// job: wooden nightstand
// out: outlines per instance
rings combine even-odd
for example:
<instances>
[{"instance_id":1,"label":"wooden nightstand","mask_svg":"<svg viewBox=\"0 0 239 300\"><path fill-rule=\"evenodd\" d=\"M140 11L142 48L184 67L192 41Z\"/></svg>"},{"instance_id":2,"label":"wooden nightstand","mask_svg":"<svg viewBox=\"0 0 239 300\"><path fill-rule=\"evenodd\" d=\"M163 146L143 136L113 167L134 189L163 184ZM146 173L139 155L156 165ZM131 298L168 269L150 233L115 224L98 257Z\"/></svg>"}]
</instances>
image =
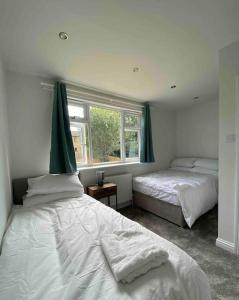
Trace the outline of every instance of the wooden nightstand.
<instances>
[{"instance_id":1,"label":"wooden nightstand","mask_svg":"<svg viewBox=\"0 0 239 300\"><path fill-rule=\"evenodd\" d=\"M93 185L88 186L87 189L87 194L92 197L98 200L108 197L108 206L110 206L110 196L116 195L116 210L118 209L117 196L117 185L113 183L105 183L103 186Z\"/></svg>"}]
</instances>

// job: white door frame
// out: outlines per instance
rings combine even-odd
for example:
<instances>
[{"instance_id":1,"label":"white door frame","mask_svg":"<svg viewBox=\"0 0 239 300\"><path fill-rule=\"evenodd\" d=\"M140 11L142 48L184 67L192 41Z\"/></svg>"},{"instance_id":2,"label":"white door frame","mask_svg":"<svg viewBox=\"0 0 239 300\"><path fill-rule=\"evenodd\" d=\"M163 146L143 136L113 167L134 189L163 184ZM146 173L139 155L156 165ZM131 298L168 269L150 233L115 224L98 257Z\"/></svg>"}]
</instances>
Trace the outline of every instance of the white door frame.
<instances>
[{"instance_id":1,"label":"white door frame","mask_svg":"<svg viewBox=\"0 0 239 300\"><path fill-rule=\"evenodd\" d=\"M238 256L239 254L239 75L237 75L236 78L236 100L235 111L236 115L235 122L235 148L236 152L235 171L235 203L235 221L234 226L235 238L235 251Z\"/></svg>"}]
</instances>

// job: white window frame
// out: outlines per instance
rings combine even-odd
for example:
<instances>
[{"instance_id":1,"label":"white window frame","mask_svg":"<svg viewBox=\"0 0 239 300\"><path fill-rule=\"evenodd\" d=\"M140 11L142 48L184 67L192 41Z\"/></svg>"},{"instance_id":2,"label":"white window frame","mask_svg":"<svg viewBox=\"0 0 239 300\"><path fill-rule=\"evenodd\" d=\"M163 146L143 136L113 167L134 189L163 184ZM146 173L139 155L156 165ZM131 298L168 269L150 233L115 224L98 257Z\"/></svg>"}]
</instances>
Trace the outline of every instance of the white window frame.
<instances>
[{"instance_id":1,"label":"white window frame","mask_svg":"<svg viewBox=\"0 0 239 300\"><path fill-rule=\"evenodd\" d=\"M77 168L94 166L122 164L132 162L140 162L140 155L141 133L141 126L140 128L142 114L140 111L138 112L127 109L116 108L112 106L102 104L92 103L84 103L84 101L77 101L68 97L68 105L82 106L84 109L84 118L75 118L70 117L70 126L81 127L84 122L88 129L89 149L89 157L87 163L87 154L86 141L84 144L84 150L83 150L85 157L85 164L77 164ZM120 151L121 157L120 161L111 162L107 162L93 163L92 139L91 138L91 129L90 108L92 106L99 107L107 109L111 109L120 113L121 118L120 131ZM128 130L129 131L137 131L138 133L139 144L138 147L139 147L138 151L139 155L138 157L126 158L124 132ZM125 114L135 115L139 117L139 121L138 126L127 126L125 123ZM85 133L84 139L86 139L86 135Z\"/></svg>"},{"instance_id":2,"label":"white window frame","mask_svg":"<svg viewBox=\"0 0 239 300\"><path fill-rule=\"evenodd\" d=\"M70 122L71 123L87 123L88 121L88 117L87 104L80 102L74 101L76 100L71 100L69 99L68 101L68 105L72 106L81 107L84 109L84 118L79 117L75 117L69 116Z\"/></svg>"},{"instance_id":3,"label":"white window frame","mask_svg":"<svg viewBox=\"0 0 239 300\"><path fill-rule=\"evenodd\" d=\"M87 151L86 134L86 129L85 127L89 125L87 123L79 122L71 122L70 125L71 127L80 128L83 130L81 131L83 142L80 144L83 146L82 149L82 154L84 162L80 164L77 165L87 165Z\"/></svg>"},{"instance_id":4,"label":"white window frame","mask_svg":"<svg viewBox=\"0 0 239 300\"><path fill-rule=\"evenodd\" d=\"M140 127L141 121L141 114L136 112L132 112L125 110L122 112L123 122L123 138L122 143L124 148L123 151L124 156L124 160L128 162L133 161L139 161L140 159L140 153L141 135L141 125ZM124 133L126 131L136 131L138 134L138 140L139 138L138 147L138 152L139 156L137 157L130 158L126 158L125 144ZM139 121L137 125L138 126L127 126L125 122L125 116L128 115L133 115L139 117Z\"/></svg>"},{"instance_id":5,"label":"white window frame","mask_svg":"<svg viewBox=\"0 0 239 300\"><path fill-rule=\"evenodd\" d=\"M89 121L89 116L88 105L82 101L78 101L73 98L68 97L68 105L73 106L79 106L83 108L84 110L84 118L79 117L75 117L69 116L70 122L70 126L80 128L84 127L81 125L84 124L85 124L83 137L84 141L83 146L84 144L83 149L84 163L79 164L78 162L77 165L78 166L86 166L88 165L87 156L87 150L86 135L85 128L86 126L89 134L89 124L88 119Z\"/></svg>"}]
</instances>

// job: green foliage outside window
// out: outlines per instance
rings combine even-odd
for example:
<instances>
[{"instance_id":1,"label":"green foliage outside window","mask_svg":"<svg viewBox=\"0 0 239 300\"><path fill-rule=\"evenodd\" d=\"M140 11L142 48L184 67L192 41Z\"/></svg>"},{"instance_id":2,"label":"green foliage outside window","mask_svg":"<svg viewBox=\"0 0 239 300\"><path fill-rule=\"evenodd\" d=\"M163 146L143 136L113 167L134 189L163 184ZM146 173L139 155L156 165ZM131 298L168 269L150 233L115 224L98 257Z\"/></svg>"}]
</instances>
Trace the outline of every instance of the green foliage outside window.
<instances>
[{"instance_id":1,"label":"green foliage outside window","mask_svg":"<svg viewBox=\"0 0 239 300\"><path fill-rule=\"evenodd\" d=\"M138 115L128 114L126 114L125 117L125 126L128 127L139 127L139 119Z\"/></svg>"},{"instance_id":2,"label":"green foliage outside window","mask_svg":"<svg viewBox=\"0 0 239 300\"><path fill-rule=\"evenodd\" d=\"M98 162L102 162L115 161L120 160L120 113L116 111L99 107L92 106L94 107L90 107L91 132L92 146L93 156L93 160L96 164Z\"/></svg>"},{"instance_id":3,"label":"green foliage outside window","mask_svg":"<svg viewBox=\"0 0 239 300\"><path fill-rule=\"evenodd\" d=\"M125 152L126 158L131 158L138 157L139 155L139 151L138 136L138 132L136 131L125 131Z\"/></svg>"}]
</instances>

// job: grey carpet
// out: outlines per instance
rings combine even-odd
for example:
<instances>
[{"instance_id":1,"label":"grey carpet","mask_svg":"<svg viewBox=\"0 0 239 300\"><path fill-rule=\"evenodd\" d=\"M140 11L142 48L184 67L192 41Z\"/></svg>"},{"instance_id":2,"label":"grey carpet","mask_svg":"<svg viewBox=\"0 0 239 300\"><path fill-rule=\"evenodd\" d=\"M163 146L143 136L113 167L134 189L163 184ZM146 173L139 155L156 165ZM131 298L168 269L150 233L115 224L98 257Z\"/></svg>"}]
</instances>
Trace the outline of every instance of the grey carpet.
<instances>
[{"instance_id":1,"label":"grey carpet","mask_svg":"<svg viewBox=\"0 0 239 300\"><path fill-rule=\"evenodd\" d=\"M213 300L239 300L239 258L236 256L215 246L215 242L217 237L217 207L203 216L196 222L191 230L187 228L182 228L143 210L136 208L126 208L121 210L121 213L127 217L139 223L164 238L174 243L194 258L208 276L210 283Z\"/></svg>"}]
</instances>

